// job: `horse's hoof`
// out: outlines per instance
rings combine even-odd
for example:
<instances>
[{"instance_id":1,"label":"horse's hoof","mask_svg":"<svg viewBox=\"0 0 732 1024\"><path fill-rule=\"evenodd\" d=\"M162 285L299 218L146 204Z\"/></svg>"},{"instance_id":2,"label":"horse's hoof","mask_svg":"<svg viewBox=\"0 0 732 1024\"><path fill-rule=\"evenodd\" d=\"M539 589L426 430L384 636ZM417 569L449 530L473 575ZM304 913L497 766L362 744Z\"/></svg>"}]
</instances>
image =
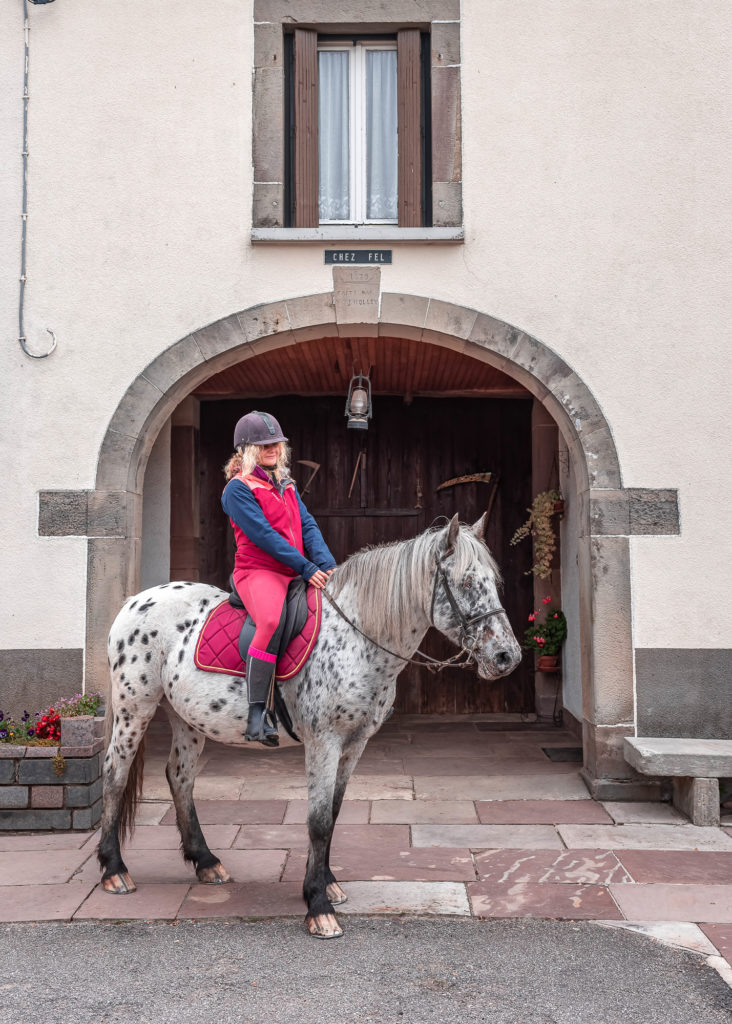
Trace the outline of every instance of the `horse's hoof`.
<instances>
[{"instance_id":1,"label":"horse's hoof","mask_svg":"<svg viewBox=\"0 0 732 1024\"><path fill-rule=\"evenodd\" d=\"M220 862L211 866L199 869L197 873L198 880L202 883L207 884L223 884L231 881L231 877Z\"/></svg>"},{"instance_id":2,"label":"horse's hoof","mask_svg":"<svg viewBox=\"0 0 732 1024\"><path fill-rule=\"evenodd\" d=\"M102 887L105 892L112 894L122 895L135 892L137 888L128 872L119 874L116 874L102 879Z\"/></svg>"},{"instance_id":3,"label":"horse's hoof","mask_svg":"<svg viewBox=\"0 0 732 1024\"><path fill-rule=\"evenodd\" d=\"M326 886L326 895L328 899L333 906L340 905L346 902L348 898L347 895L337 882L333 882Z\"/></svg>"},{"instance_id":4,"label":"horse's hoof","mask_svg":"<svg viewBox=\"0 0 732 1024\"><path fill-rule=\"evenodd\" d=\"M331 914L326 915L306 916L305 921L306 926L310 935L319 939L335 939L343 936L343 930L341 929L335 916Z\"/></svg>"}]
</instances>

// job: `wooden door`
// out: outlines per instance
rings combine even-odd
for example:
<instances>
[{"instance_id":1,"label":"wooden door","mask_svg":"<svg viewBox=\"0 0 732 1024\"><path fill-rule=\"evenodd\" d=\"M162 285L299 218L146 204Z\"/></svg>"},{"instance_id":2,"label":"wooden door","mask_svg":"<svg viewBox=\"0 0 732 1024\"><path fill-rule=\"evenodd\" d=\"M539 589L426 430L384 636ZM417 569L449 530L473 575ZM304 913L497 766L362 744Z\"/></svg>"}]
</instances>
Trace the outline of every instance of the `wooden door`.
<instances>
[{"instance_id":1,"label":"wooden door","mask_svg":"<svg viewBox=\"0 0 732 1024\"><path fill-rule=\"evenodd\" d=\"M201 401L201 579L224 586L233 565L233 534L219 504L224 482L221 467L230 453L233 427L239 416L260 404L279 418L292 446L293 472L302 494L312 469L297 460L317 463L319 467L302 499L316 518L331 550L339 562L361 547L410 537L458 512L462 521L475 522L486 509L492 485L478 482L462 484L438 491L439 484L457 476L490 472L497 484L486 538L504 573L503 601L517 636L522 632L533 597L531 577L523 574L529 566L530 546L509 547L508 540L524 517L531 498L531 401L522 399L461 398L415 398L409 406L397 397L374 396L374 418L366 432L347 430L343 398L290 396L251 401ZM530 657L507 679L489 683L479 679L473 670L447 670L436 676L410 665L400 674L396 709L411 713L531 712L535 705ZM431 630L422 648L437 657L455 653L454 647Z\"/></svg>"}]
</instances>

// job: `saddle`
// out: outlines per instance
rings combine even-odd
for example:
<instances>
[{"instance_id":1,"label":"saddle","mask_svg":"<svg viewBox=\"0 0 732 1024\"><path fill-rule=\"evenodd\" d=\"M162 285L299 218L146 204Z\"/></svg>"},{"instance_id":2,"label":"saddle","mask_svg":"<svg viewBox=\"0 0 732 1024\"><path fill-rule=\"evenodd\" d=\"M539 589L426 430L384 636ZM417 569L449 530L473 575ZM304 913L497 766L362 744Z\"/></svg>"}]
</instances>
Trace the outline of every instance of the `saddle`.
<instances>
[{"instance_id":1,"label":"saddle","mask_svg":"<svg viewBox=\"0 0 732 1024\"><path fill-rule=\"evenodd\" d=\"M231 594L212 609L201 628L194 652L194 663L200 670L244 677L247 671L240 651L240 636L243 630L243 649L246 651L256 628L235 588L232 577L230 581ZM313 650L318 637L322 614L322 598L319 590L307 586L303 578L295 577L289 585L286 600L286 618L275 671L275 682L285 682L301 671ZM274 712L290 735L297 741L279 686L273 686Z\"/></svg>"}]
</instances>

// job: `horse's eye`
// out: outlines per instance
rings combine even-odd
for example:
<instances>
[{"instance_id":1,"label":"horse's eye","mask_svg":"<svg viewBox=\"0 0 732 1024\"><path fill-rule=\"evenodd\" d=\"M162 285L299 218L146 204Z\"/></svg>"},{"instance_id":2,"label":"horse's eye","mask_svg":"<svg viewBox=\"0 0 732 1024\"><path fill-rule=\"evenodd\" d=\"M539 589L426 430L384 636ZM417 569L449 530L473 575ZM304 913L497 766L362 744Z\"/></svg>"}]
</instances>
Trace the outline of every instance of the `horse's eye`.
<instances>
[{"instance_id":1,"label":"horse's eye","mask_svg":"<svg viewBox=\"0 0 732 1024\"><path fill-rule=\"evenodd\" d=\"M463 585L464 589L470 589L473 584L473 578L469 576L464 578Z\"/></svg>"}]
</instances>

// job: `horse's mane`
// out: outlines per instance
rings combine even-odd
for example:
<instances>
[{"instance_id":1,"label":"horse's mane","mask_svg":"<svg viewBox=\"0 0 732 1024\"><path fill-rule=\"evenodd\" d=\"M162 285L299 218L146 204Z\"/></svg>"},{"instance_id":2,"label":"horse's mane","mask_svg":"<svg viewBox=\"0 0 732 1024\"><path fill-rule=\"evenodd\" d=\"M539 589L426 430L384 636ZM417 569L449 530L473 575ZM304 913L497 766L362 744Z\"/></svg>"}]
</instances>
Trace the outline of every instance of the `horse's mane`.
<instances>
[{"instance_id":1,"label":"horse's mane","mask_svg":"<svg viewBox=\"0 0 732 1024\"><path fill-rule=\"evenodd\" d=\"M421 598L430 593L436 565L435 556L446 535L446 527L432 527L415 538L365 548L351 555L332 575L328 588L335 598L347 587L351 587L355 596L360 628L370 635L385 641L397 642L400 632L400 624L411 616L416 594ZM476 562L488 568L500 583L500 570L484 542L478 538L471 527L461 523L449 575L455 580L461 580Z\"/></svg>"}]
</instances>

